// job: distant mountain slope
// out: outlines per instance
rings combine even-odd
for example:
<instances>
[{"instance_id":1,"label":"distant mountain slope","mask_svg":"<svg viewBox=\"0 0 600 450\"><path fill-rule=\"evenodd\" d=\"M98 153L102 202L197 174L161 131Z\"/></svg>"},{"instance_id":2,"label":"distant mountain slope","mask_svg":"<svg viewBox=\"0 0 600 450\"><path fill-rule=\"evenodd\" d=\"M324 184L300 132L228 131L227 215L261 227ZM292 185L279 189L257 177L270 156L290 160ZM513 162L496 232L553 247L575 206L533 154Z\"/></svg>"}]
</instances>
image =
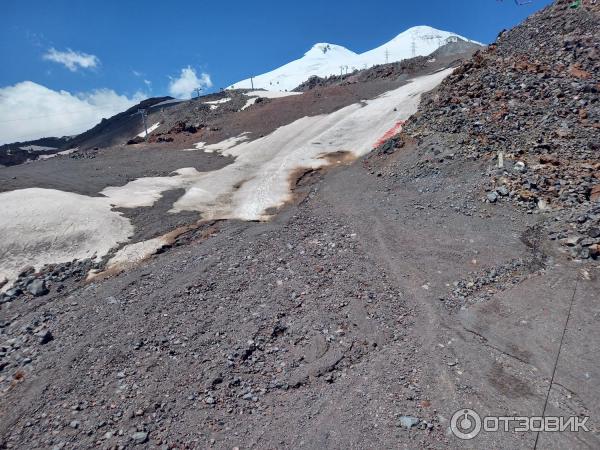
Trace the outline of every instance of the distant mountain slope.
<instances>
[{"instance_id":1,"label":"distant mountain slope","mask_svg":"<svg viewBox=\"0 0 600 450\"><path fill-rule=\"evenodd\" d=\"M417 26L404 31L388 42L372 50L358 54L342 46L328 43L317 43L301 58L284 65L272 71L250 78L232 84L228 89L249 88L259 88L280 91L293 89L312 76L324 77L336 74L350 72L389 62L394 62L417 56L427 56L445 44L457 39L478 44L478 43L453 33L436 29L428 26Z\"/></svg>"},{"instance_id":2,"label":"distant mountain slope","mask_svg":"<svg viewBox=\"0 0 600 450\"><path fill-rule=\"evenodd\" d=\"M147 99L123 112L113 116L108 119L104 119L91 129L74 137L69 143L70 148L78 147L80 148L107 147L113 145L120 144L134 137L143 130L141 116L137 114L138 109L147 109L153 106L167 101L173 99L170 97L157 97ZM151 114L156 111L148 110L148 126L152 125L155 119ZM165 103L164 107L168 107L175 104Z\"/></svg>"},{"instance_id":3,"label":"distant mountain slope","mask_svg":"<svg viewBox=\"0 0 600 450\"><path fill-rule=\"evenodd\" d=\"M55 153L69 144L70 137L48 137L29 141L6 144L0 146L0 166L7 166L19 164L31 159L36 159L41 155L45 155Z\"/></svg>"},{"instance_id":4,"label":"distant mountain slope","mask_svg":"<svg viewBox=\"0 0 600 450\"><path fill-rule=\"evenodd\" d=\"M123 143L134 137L143 130L143 123L140 115L136 114L139 108L147 108L149 127L162 117L161 111L179 103L170 97L157 97L147 99L121 113L115 115L107 119L105 118L92 128L78 135L61 137L47 137L29 141L5 144L0 146L0 166L8 166L21 164L29 160L34 160L43 155L49 155L57 153L63 150L76 148L85 149L96 147L105 147Z\"/></svg>"}]
</instances>

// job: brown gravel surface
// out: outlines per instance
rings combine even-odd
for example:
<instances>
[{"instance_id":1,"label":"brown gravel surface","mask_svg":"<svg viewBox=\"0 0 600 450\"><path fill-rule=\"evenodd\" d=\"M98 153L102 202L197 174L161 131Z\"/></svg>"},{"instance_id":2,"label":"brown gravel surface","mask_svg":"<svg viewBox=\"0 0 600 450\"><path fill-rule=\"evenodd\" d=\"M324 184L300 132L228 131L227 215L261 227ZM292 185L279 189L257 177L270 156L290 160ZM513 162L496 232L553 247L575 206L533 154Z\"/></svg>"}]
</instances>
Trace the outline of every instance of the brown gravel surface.
<instances>
[{"instance_id":1,"label":"brown gravel surface","mask_svg":"<svg viewBox=\"0 0 600 450\"><path fill-rule=\"evenodd\" d=\"M558 340L559 328L539 332L537 322L531 325L532 341L512 343L502 328L494 333L485 323L511 328L522 317L500 312L507 296L535 311L535 304L546 300L540 290L552 280L556 303L570 286L564 277L579 277L575 269L540 269L527 263L524 284L496 283L495 298L454 314L443 301L455 284L473 273L518 259L533 262L535 254L521 238L535 221L531 216L509 208L493 208L464 193L482 167L460 164L447 176L398 184L385 172L393 163L373 160L331 172L318 182L301 187L297 204L287 208L271 223L220 222L206 225L137 269L108 280L37 299L15 301L3 310L3 337L15 339L8 353L23 367L2 381L3 420L0 432L7 446L38 448L59 445L85 447L133 446L138 441L153 446L241 448L439 447L462 444L447 434L448 420L454 410L475 403L485 411L541 411ZM503 434L481 437L477 445L509 447L532 446L533 435ZM544 349L533 360L529 348L542 338ZM402 415L420 419L410 430L402 426ZM568 335L572 343L583 337L586 328ZM465 316L476 314L482 305L486 322ZM560 306L552 315L561 324L565 311ZM404 155L394 155L394 164L401 164ZM54 338L42 344L46 331ZM525 283L532 292L519 294ZM468 209L460 201L473 202Z\"/></svg>"}]
</instances>

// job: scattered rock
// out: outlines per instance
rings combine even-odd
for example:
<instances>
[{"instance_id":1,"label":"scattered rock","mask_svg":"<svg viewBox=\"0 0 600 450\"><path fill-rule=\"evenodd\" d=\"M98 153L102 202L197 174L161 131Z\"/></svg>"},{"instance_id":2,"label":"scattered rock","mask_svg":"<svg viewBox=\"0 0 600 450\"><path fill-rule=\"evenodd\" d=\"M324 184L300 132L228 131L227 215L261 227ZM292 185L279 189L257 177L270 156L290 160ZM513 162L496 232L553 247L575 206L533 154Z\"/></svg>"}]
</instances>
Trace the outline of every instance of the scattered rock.
<instances>
[{"instance_id":1,"label":"scattered rock","mask_svg":"<svg viewBox=\"0 0 600 450\"><path fill-rule=\"evenodd\" d=\"M131 437L135 444L142 444L148 441L148 433L146 432L140 431L132 434Z\"/></svg>"},{"instance_id":2,"label":"scattered rock","mask_svg":"<svg viewBox=\"0 0 600 450\"><path fill-rule=\"evenodd\" d=\"M45 295L49 292L48 288L47 288L44 280L39 279L35 279L27 285L27 288L28 292L35 296L41 296Z\"/></svg>"},{"instance_id":3,"label":"scattered rock","mask_svg":"<svg viewBox=\"0 0 600 450\"><path fill-rule=\"evenodd\" d=\"M520 173L521 173L525 172L526 168L526 167L525 163L521 161L518 161L514 164L513 169L514 171Z\"/></svg>"},{"instance_id":4,"label":"scattered rock","mask_svg":"<svg viewBox=\"0 0 600 450\"><path fill-rule=\"evenodd\" d=\"M504 197L509 195L510 192L506 186L500 186L496 191L499 195Z\"/></svg>"},{"instance_id":5,"label":"scattered rock","mask_svg":"<svg viewBox=\"0 0 600 450\"><path fill-rule=\"evenodd\" d=\"M44 330L39 332L35 335L38 337L40 345L44 345L48 343L54 339L54 337L52 333L48 330Z\"/></svg>"},{"instance_id":6,"label":"scattered rock","mask_svg":"<svg viewBox=\"0 0 600 450\"><path fill-rule=\"evenodd\" d=\"M145 139L139 136L136 136L135 138L128 140L126 144L128 145L132 145L139 144L145 142Z\"/></svg>"},{"instance_id":7,"label":"scattered rock","mask_svg":"<svg viewBox=\"0 0 600 450\"><path fill-rule=\"evenodd\" d=\"M563 243L568 246L576 246L583 238L582 236L578 235L571 235L563 240Z\"/></svg>"},{"instance_id":8,"label":"scattered rock","mask_svg":"<svg viewBox=\"0 0 600 450\"><path fill-rule=\"evenodd\" d=\"M592 238L599 238L600 236L600 228L596 227L593 227L588 230L588 236Z\"/></svg>"},{"instance_id":9,"label":"scattered rock","mask_svg":"<svg viewBox=\"0 0 600 450\"><path fill-rule=\"evenodd\" d=\"M487 198L490 203L494 203L496 202L498 198L498 194L494 191L487 194Z\"/></svg>"},{"instance_id":10,"label":"scattered rock","mask_svg":"<svg viewBox=\"0 0 600 450\"><path fill-rule=\"evenodd\" d=\"M399 421L401 427L408 429L410 429L414 427L419 424L420 420L416 417L412 416L400 416Z\"/></svg>"}]
</instances>

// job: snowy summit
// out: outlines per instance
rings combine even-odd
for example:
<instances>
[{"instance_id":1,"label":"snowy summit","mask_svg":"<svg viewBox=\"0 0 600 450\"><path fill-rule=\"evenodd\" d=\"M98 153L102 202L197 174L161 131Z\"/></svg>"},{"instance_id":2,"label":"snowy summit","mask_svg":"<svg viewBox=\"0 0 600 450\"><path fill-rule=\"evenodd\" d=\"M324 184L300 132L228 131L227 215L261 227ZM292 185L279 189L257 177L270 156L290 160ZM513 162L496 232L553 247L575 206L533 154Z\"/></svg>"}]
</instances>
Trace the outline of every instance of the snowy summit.
<instances>
[{"instance_id":1,"label":"snowy summit","mask_svg":"<svg viewBox=\"0 0 600 450\"><path fill-rule=\"evenodd\" d=\"M427 26L417 26L404 31L388 42L374 49L358 54L342 46L328 43L317 43L301 58L293 61L269 72L246 79L233 84L227 89L248 89L252 88L279 91L292 90L313 75L323 77L343 73L349 73L375 65L400 61L412 57L429 55L441 46L454 39L477 43L454 33L440 30Z\"/></svg>"}]
</instances>

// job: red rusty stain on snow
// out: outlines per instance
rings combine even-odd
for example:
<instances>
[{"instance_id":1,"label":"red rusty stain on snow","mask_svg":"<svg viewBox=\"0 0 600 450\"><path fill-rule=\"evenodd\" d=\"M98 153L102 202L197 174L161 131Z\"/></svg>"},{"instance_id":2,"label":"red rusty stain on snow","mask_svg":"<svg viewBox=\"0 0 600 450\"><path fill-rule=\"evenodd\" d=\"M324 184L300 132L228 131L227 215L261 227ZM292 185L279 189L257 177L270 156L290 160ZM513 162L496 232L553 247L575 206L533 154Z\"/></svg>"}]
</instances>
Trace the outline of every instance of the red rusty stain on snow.
<instances>
[{"instance_id":1,"label":"red rusty stain on snow","mask_svg":"<svg viewBox=\"0 0 600 450\"><path fill-rule=\"evenodd\" d=\"M373 148L377 148L395 135L399 133L405 123L405 120L400 120L391 128L374 144Z\"/></svg>"}]
</instances>

